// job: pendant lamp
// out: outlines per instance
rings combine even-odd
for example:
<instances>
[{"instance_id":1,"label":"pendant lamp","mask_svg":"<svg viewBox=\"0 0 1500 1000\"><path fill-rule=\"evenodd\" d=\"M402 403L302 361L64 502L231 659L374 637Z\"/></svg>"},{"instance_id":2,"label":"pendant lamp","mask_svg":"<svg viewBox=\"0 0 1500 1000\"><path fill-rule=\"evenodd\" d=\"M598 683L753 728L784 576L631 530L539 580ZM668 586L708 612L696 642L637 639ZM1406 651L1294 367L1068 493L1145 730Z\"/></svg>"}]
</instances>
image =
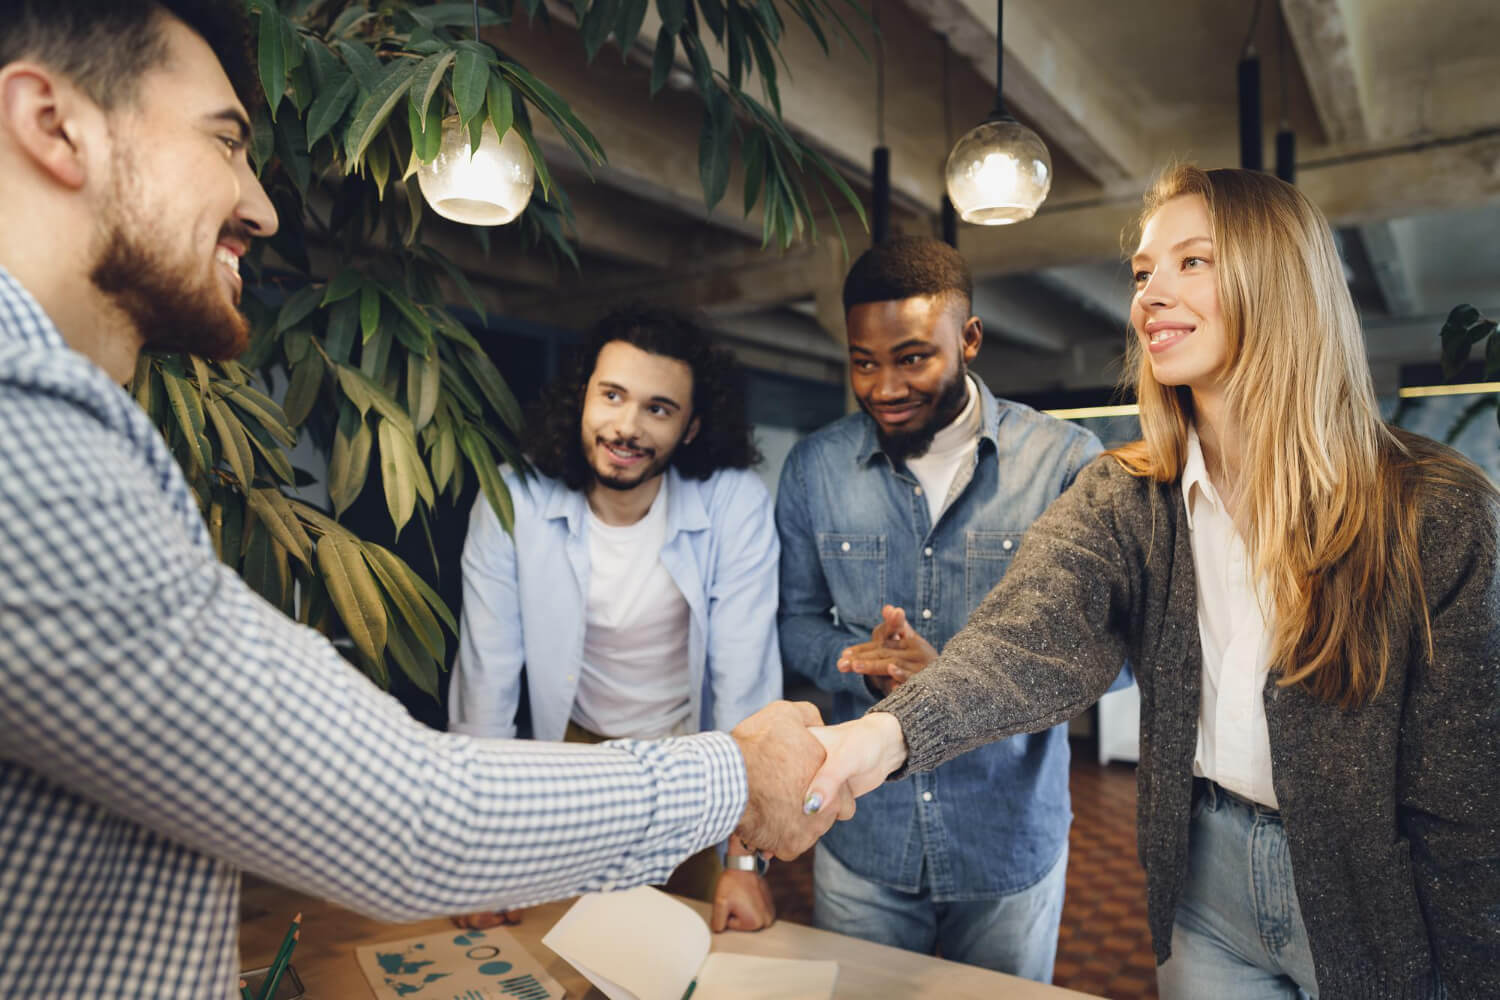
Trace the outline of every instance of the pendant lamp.
<instances>
[{"instance_id":1,"label":"pendant lamp","mask_svg":"<svg viewBox=\"0 0 1500 1000\"><path fill-rule=\"evenodd\" d=\"M524 211L534 187L535 167L525 143L513 127L501 138L489 120L483 122L480 145L474 150L459 115L453 114L443 119L440 151L434 159L418 167L418 184L425 200L437 214L457 222L472 225L494 226L511 222ZM479 34L478 1L474 0L474 29L476 40Z\"/></svg>"},{"instance_id":2,"label":"pendant lamp","mask_svg":"<svg viewBox=\"0 0 1500 1000\"><path fill-rule=\"evenodd\" d=\"M945 171L947 191L960 218L969 223L984 225L1006 225L1030 219L1049 193L1053 171L1049 152L1040 137L1009 114L1003 102L1003 0L997 0L996 55L996 100L988 118L959 139L948 156Z\"/></svg>"}]
</instances>

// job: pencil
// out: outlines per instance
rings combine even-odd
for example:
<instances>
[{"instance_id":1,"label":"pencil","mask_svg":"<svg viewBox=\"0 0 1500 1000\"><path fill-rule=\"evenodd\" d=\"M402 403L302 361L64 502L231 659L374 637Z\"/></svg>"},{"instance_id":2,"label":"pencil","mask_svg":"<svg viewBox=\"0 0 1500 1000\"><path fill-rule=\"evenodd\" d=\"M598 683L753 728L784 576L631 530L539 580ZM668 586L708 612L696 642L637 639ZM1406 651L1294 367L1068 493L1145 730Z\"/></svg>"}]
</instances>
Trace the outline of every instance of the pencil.
<instances>
[{"instance_id":1,"label":"pencil","mask_svg":"<svg viewBox=\"0 0 1500 1000\"><path fill-rule=\"evenodd\" d=\"M275 995L275 991L298 936L302 914L299 910L294 918L272 963L267 972L258 1000L270 1000Z\"/></svg>"},{"instance_id":2,"label":"pencil","mask_svg":"<svg viewBox=\"0 0 1500 1000\"><path fill-rule=\"evenodd\" d=\"M250 991L246 980L242 979L238 981L242 999L243 1000L255 1000Z\"/></svg>"}]
</instances>

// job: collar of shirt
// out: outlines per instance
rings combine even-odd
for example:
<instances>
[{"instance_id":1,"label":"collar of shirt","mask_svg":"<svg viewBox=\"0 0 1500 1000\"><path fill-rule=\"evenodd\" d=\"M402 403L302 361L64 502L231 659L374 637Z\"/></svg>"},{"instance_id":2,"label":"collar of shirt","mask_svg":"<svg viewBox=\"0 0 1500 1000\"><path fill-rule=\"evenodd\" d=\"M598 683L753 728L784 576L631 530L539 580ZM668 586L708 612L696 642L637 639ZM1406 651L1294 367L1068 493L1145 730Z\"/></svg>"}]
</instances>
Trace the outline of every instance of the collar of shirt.
<instances>
[{"instance_id":1,"label":"collar of shirt","mask_svg":"<svg viewBox=\"0 0 1500 1000\"><path fill-rule=\"evenodd\" d=\"M32 348L62 348L66 346L61 334L34 297L4 268L0 266L0 343L7 347L15 345Z\"/></svg>"},{"instance_id":2,"label":"collar of shirt","mask_svg":"<svg viewBox=\"0 0 1500 1000\"><path fill-rule=\"evenodd\" d=\"M998 448L998 437L1004 414L996 398L969 373L968 378L970 404L978 410L979 425L976 429L982 441L987 439ZM880 445L874 420L861 409L860 414L863 425L863 438L855 453L855 464L861 467L868 465L877 455L886 455ZM960 425L969 411L967 405L964 413L938 435Z\"/></svg>"},{"instance_id":3,"label":"collar of shirt","mask_svg":"<svg viewBox=\"0 0 1500 1000\"><path fill-rule=\"evenodd\" d=\"M1220 499L1208 474L1200 440L1194 424L1189 423L1188 428L1186 459L1181 477L1181 486L1185 504L1187 523L1190 533L1194 528L1194 510L1196 497L1200 497L1218 509L1223 508Z\"/></svg>"},{"instance_id":4,"label":"collar of shirt","mask_svg":"<svg viewBox=\"0 0 1500 1000\"><path fill-rule=\"evenodd\" d=\"M668 543L677 533L707 530L712 525L708 510L699 482L684 479L675 467L669 466L665 473L666 479L662 487L668 494L666 512L667 528L666 539ZM580 536L587 521L589 512L586 495L582 492L569 489L560 481L547 480L549 493L540 504L543 519L566 519L570 535Z\"/></svg>"}]
</instances>

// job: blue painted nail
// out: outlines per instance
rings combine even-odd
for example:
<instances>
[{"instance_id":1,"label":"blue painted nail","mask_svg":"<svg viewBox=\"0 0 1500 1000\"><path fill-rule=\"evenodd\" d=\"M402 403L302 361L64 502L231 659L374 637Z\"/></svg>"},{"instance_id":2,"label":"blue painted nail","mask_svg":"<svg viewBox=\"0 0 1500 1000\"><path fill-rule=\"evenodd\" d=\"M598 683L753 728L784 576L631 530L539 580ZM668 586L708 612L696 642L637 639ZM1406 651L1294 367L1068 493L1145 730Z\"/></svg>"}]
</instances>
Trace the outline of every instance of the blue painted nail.
<instances>
[{"instance_id":1,"label":"blue painted nail","mask_svg":"<svg viewBox=\"0 0 1500 1000\"><path fill-rule=\"evenodd\" d=\"M823 804L822 796L818 793L814 792L809 794L806 799L804 805L804 813L809 815L820 811Z\"/></svg>"}]
</instances>

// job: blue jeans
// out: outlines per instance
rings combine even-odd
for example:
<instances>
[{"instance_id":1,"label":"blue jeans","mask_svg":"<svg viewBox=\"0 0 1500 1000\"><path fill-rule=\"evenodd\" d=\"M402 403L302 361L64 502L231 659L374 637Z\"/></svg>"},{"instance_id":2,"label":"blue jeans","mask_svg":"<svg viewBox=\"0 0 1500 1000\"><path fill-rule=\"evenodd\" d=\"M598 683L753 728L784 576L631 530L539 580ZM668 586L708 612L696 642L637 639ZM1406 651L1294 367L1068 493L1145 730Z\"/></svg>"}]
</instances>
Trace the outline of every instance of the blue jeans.
<instances>
[{"instance_id":1,"label":"blue jeans","mask_svg":"<svg viewBox=\"0 0 1500 1000\"><path fill-rule=\"evenodd\" d=\"M975 965L1045 983L1051 983L1064 896L1067 846L1039 882L1008 896L974 901L934 902L924 877L922 890L911 894L861 878L841 863L831 852L819 844L814 859L815 926L879 943Z\"/></svg>"},{"instance_id":2,"label":"blue jeans","mask_svg":"<svg viewBox=\"0 0 1500 1000\"><path fill-rule=\"evenodd\" d=\"M1189 869L1173 927L1171 958L1157 970L1161 1000L1306 1000L1317 997L1315 971L1295 889L1286 834L1278 812L1231 796L1213 783L1198 778L1190 836Z\"/></svg>"}]
</instances>

